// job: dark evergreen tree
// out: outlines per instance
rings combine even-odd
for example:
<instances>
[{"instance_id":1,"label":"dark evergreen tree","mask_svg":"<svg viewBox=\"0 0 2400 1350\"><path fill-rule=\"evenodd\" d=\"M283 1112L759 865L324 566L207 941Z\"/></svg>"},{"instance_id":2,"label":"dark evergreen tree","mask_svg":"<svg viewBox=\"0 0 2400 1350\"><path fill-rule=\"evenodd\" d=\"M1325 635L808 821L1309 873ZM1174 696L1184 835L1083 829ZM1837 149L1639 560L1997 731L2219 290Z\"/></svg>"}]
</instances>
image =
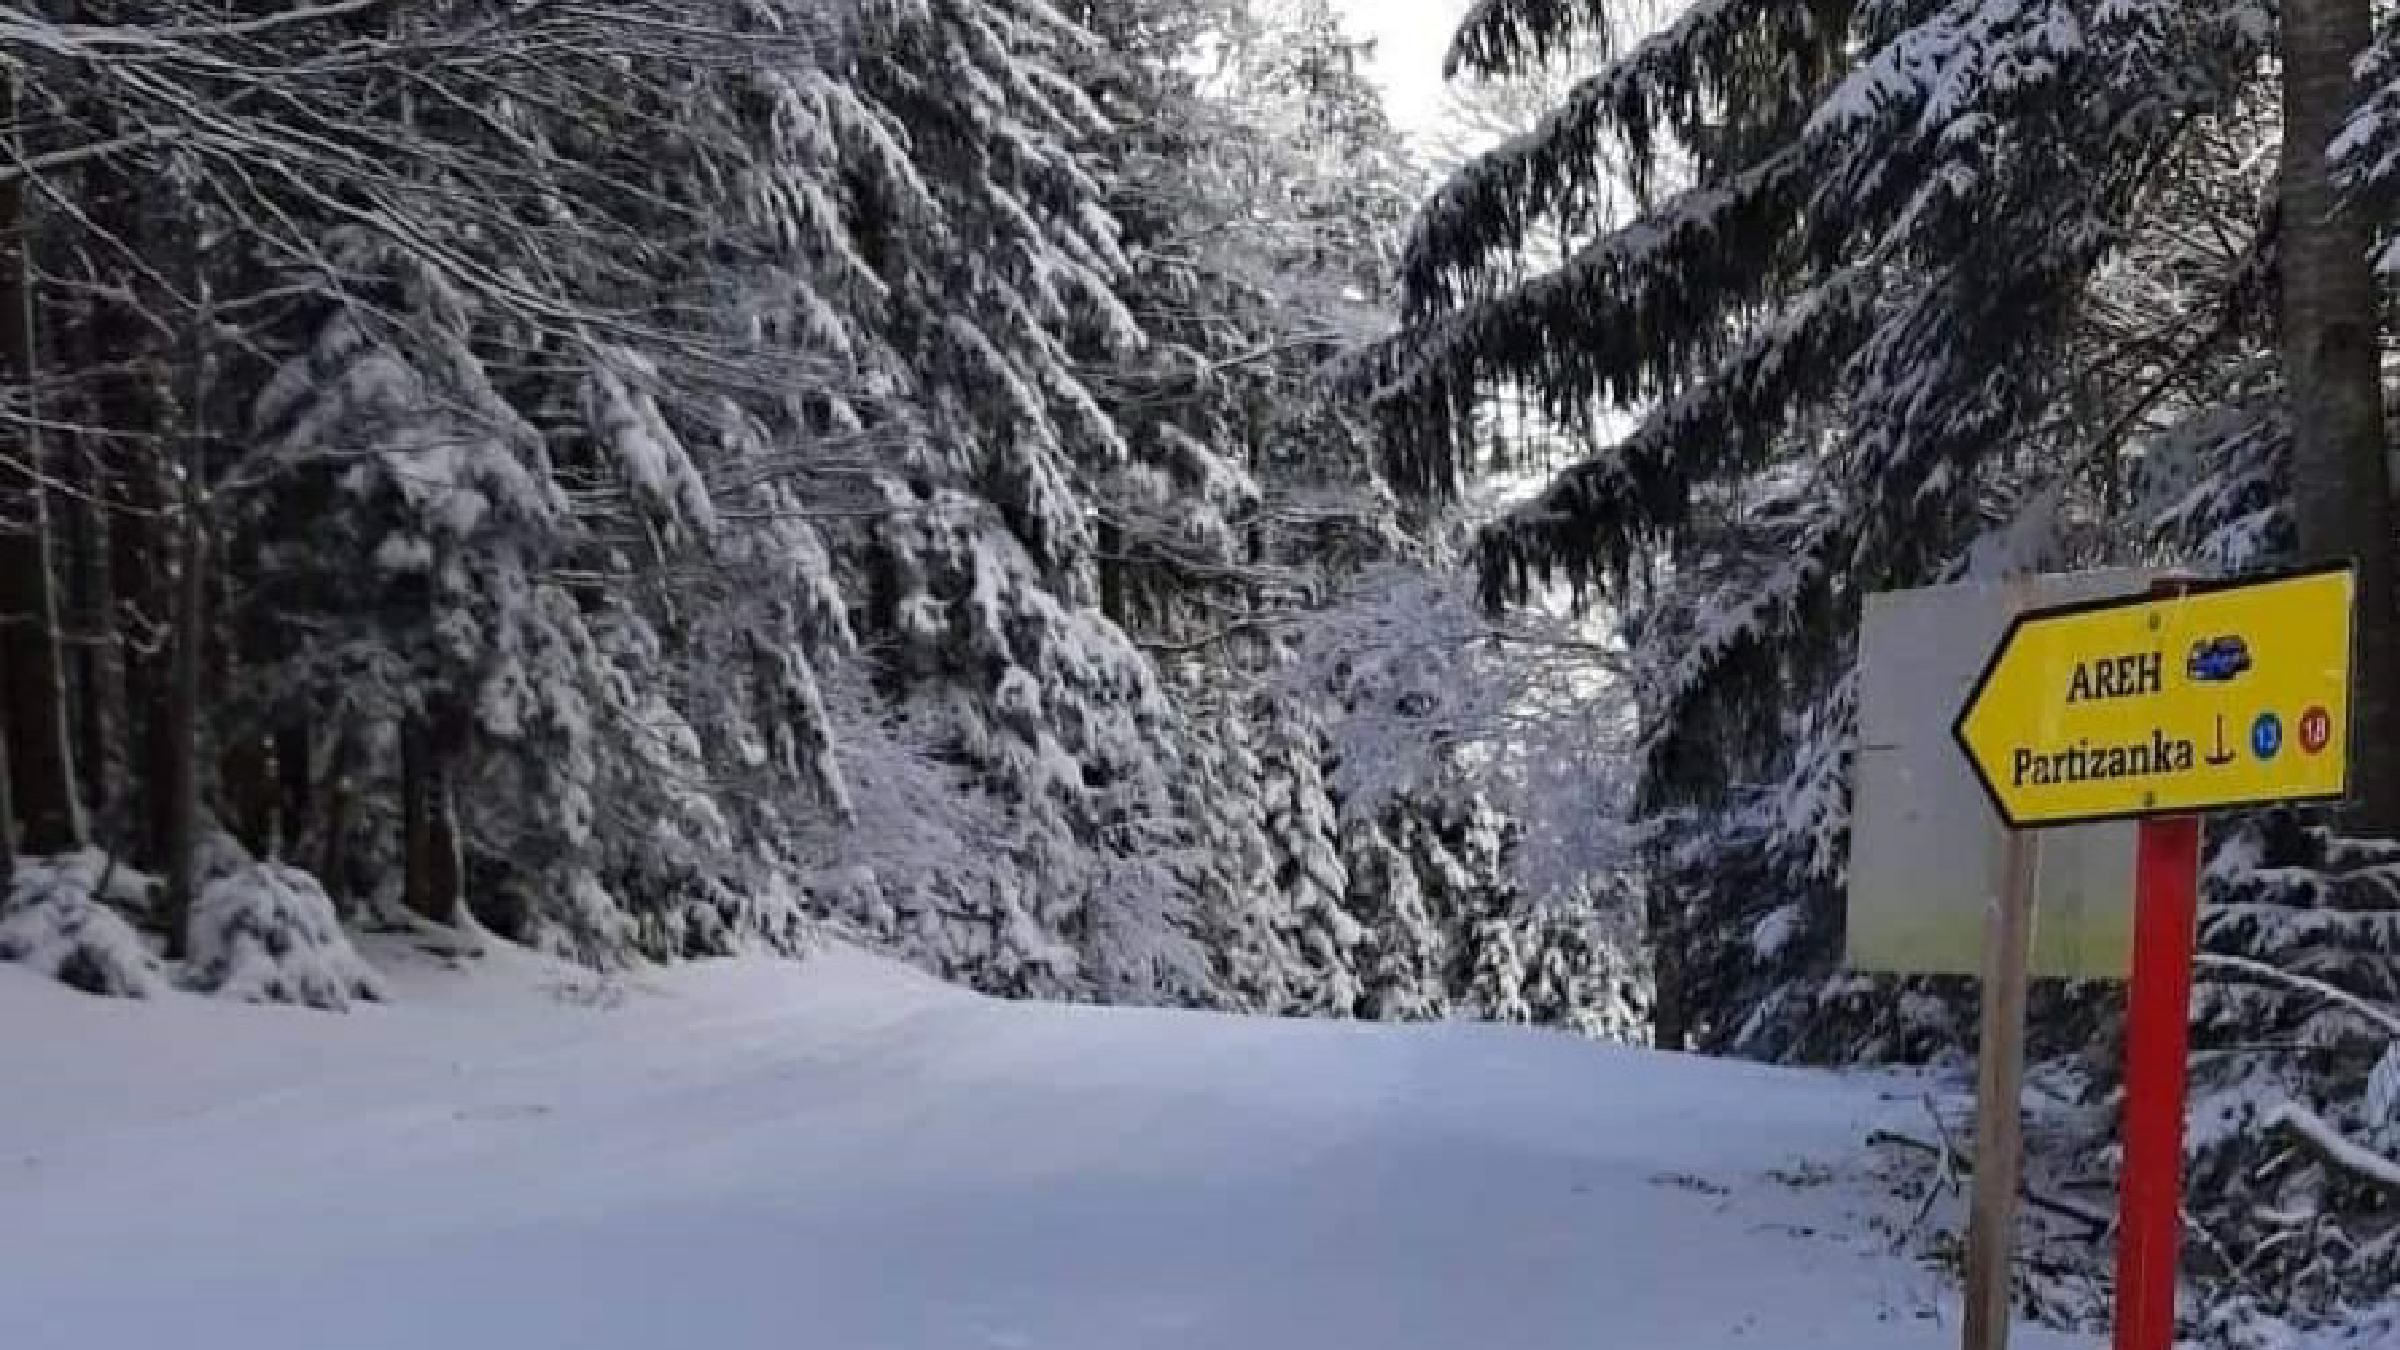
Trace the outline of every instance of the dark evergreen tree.
<instances>
[{"instance_id":1,"label":"dark evergreen tree","mask_svg":"<svg viewBox=\"0 0 2400 1350\"><path fill-rule=\"evenodd\" d=\"M1777 982L1826 969L1837 947L1849 651L1861 594L1991 570L2126 555L2138 527L2103 475L2156 409L2141 380L2078 372L2119 263L2143 252L2145 214L2240 107L2266 32L2246 5L1698 5L1638 44L1608 44L1607 5L1503 0L1477 8L1459 37L1453 65L1504 73L1600 38L1607 58L1540 127L1463 167L1424 210L1406 259L1409 324L1367 370L1396 438L1395 469L1419 491L1449 491L1481 453L1479 407L1519 392L1555 424L1577 426L1610 405L1639 414L1633 428L1482 536L1482 567L1493 599L1520 598L1549 579L1606 587L1649 658L1641 685L1645 764L1638 808L1689 840L1717 839L1779 881L1771 903L1733 867L1676 875L1690 942L1760 973L1687 979L1690 1019L1712 1042L1766 1029L1749 1011ZM1622 216L1606 175L1630 172L1638 199L1670 168L1690 175L1690 186ZM1556 269L1524 275L1518 254L1537 227L1579 242ZM1762 959L1746 933L1786 900L1801 903L1800 923ZM2236 276L2185 278L2220 303Z\"/></svg>"}]
</instances>

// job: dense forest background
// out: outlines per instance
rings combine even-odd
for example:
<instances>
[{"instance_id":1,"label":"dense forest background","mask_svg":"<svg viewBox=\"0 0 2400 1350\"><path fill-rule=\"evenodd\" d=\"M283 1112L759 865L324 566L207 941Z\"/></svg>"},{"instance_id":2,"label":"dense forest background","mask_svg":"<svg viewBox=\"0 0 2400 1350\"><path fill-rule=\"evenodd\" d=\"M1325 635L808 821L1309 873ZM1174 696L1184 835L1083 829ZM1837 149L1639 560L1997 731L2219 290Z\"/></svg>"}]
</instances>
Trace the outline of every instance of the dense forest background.
<instances>
[{"instance_id":1,"label":"dense forest background","mask_svg":"<svg viewBox=\"0 0 2400 1350\"><path fill-rule=\"evenodd\" d=\"M0 948L94 989L183 983L330 1004L370 989L341 928L416 924L495 934L603 966L850 934L996 993L1376 1017L1480 1016L1629 1030L1643 994L1570 848L1615 763L1604 740L1534 784L1505 732L1544 696L1578 700L1565 623L1516 626L1555 658L1518 669L1446 560L1458 513L1394 494L1365 409L1330 380L1333 358L1385 330L1402 225L1424 182L1323 1L1052 5L1041 0L465 5L356 0L323 6L83 5L7 11L5 562L7 775L21 861Z\"/></svg>"},{"instance_id":2,"label":"dense forest background","mask_svg":"<svg viewBox=\"0 0 2400 1350\"><path fill-rule=\"evenodd\" d=\"M0 953L98 993L183 988L336 1007L380 989L346 935L388 928L467 952L496 935L604 968L849 937L1000 994L1403 1020L1474 1015L1788 1061L1947 1061L1972 1049L1972 988L1838 969L1858 606L1876 590L2126 562L2229 573L2329 555L2360 562L2367 604L2358 807L2220 821L2211 840L2193 1151L2209 1332L2248 1345L2400 1281L2400 804L2400 681L2384 407L2392 189L2400 177L2400 29L2363 0L1480 0L1453 47L1459 138L1427 156L1396 134L1327 0L338 0L317 4L53 0L0 10L0 869ZM2034 1027L2068 1112L2059 1155L2108 1158L2117 993L2044 988Z\"/></svg>"}]
</instances>

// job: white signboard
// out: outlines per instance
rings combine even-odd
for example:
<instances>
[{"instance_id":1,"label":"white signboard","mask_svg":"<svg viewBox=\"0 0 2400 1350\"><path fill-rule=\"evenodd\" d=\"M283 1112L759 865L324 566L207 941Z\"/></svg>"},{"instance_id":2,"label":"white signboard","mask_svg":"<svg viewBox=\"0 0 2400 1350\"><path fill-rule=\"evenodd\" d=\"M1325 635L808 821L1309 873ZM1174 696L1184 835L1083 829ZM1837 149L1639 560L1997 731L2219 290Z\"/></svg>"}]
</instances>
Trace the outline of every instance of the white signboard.
<instances>
[{"instance_id":1,"label":"white signboard","mask_svg":"<svg viewBox=\"0 0 2400 1350\"><path fill-rule=\"evenodd\" d=\"M1847 928L1847 964L1858 971L1973 975L1980 972L1987 914L1997 901L2004 863L2005 832L1951 732L1958 711L2013 615L2021 610L2144 592L2153 574L2127 569L1919 589L1868 596L1862 623ZM2135 826L2116 822L2040 831L2031 967L2035 976L2124 979L2131 966Z\"/></svg>"}]
</instances>

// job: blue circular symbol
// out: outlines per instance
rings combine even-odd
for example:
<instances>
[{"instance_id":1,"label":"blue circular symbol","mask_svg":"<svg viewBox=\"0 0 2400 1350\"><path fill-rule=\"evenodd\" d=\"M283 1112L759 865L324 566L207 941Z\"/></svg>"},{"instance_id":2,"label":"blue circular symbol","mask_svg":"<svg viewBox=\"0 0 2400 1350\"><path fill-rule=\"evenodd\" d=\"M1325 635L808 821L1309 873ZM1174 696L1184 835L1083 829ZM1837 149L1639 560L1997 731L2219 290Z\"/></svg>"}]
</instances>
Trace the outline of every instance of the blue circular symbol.
<instances>
[{"instance_id":1,"label":"blue circular symbol","mask_svg":"<svg viewBox=\"0 0 2400 1350\"><path fill-rule=\"evenodd\" d=\"M2252 724L2250 739L2254 754L2261 760L2269 760L2275 757L2283 744L2283 729L2279 718L2273 712L2261 712Z\"/></svg>"}]
</instances>

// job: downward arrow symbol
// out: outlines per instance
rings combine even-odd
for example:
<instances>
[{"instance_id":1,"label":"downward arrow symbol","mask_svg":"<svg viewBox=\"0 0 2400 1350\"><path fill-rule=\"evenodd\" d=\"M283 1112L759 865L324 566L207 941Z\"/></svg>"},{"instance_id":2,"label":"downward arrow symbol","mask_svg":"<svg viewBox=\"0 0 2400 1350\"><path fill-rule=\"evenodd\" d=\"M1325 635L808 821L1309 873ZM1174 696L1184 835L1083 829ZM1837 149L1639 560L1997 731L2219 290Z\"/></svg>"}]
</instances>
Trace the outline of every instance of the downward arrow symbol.
<instances>
[{"instance_id":1,"label":"downward arrow symbol","mask_svg":"<svg viewBox=\"0 0 2400 1350\"><path fill-rule=\"evenodd\" d=\"M2223 715L2215 716L2215 749L2206 758L2206 762L2213 766L2221 766L2232 763L2236 757L2225 744Z\"/></svg>"}]
</instances>

